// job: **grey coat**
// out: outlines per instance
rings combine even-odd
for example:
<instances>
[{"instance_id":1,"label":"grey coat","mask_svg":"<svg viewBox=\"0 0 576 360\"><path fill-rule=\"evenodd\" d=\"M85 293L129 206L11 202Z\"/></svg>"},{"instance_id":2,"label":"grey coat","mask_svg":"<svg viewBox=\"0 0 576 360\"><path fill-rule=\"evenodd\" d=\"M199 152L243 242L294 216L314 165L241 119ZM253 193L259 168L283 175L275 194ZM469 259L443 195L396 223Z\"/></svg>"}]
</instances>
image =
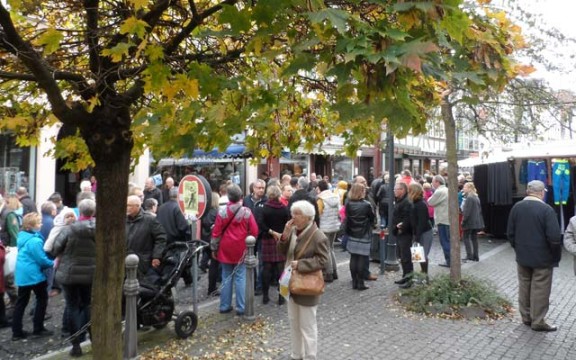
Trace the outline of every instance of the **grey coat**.
<instances>
[{"instance_id":1,"label":"grey coat","mask_svg":"<svg viewBox=\"0 0 576 360\"><path fill-rule=\"evenodd\" d=\"M477 195L473 194L468 194L463 204L462 213L463 213L462 224L462 229L467 230L478 230L483 229L485 225L482 214L480 201Z\"/></svg>"},{"instance_id":2,"label":"grey coat","mask_svg":"<svg viewBox=\"0 0 576 360\"><path fill-rule=\"evenodd\" d=\"M56 280L65 285L87 285L92 284L93 276L95 271L96 261L95 226L95 221L93 219L76 222L64 228L55 239L52 255L61 257L56 276Z\"/></svg>"}]
</instances>

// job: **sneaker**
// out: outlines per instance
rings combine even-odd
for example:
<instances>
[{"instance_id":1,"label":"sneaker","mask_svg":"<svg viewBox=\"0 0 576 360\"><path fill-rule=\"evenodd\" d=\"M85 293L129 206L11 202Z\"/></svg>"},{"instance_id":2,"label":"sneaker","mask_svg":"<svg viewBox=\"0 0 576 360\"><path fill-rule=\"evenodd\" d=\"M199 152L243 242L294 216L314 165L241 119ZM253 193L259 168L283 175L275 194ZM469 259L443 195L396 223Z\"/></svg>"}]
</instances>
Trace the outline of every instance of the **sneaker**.
<instances>
[{"instance_id":1,"label":"sneaker","mask_svg":"<svg viewBox=\"0 0 576 360\"><path fill-rule=\"evenodd\" d=\"M81 357L82 355L82 349L80 345L81 344L74 344L73 343L72 348L69 353L70 356L73 357Z\"/></svg>"},{"instance_id":2,"label":"sneaker","mask_svg":"<svg viewBox=\"0 0 576 360\"><path fill-rule=\"evenodd\" d=\"M226 314L232 312L233 309L231 308L223 310L221 309L219 312L222 314Z\"/></svg>"},{"instance_id":3,"label":"sneaker","mask_svg":"<svg viewBox=\"0 0 576 360\"><path fill-rule=\"evenodd\" d=\"M36 331L32 333L32 337L36 338L43 337L51 336L55 333L53 331L49 330L48 330L44 328L39 331Z\"/></svg>"}]
</instances>

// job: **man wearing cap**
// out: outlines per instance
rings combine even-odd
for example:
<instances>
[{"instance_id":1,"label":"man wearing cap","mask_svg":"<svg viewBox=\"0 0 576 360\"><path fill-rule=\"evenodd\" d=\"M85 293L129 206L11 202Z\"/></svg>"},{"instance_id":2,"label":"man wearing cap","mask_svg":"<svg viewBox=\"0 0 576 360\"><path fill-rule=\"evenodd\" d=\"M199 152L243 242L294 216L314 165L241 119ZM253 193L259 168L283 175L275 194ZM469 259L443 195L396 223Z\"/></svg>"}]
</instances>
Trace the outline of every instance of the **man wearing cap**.
<instances>
[{"instance_id":1,"label":"man wearing cap","mask_svg":"<svg viewBox=\"0 0 576 360\"><path fill-rule=\"evenodd\" d=\"M558 267L561 255L561 233L556 214L552 207L544 202L545 186L543 182L538 180L532 180L527 185L527 195L524 199L513 206L508 219L507 236L516 253L516 257L519 287L519 310L523 323L535 331L556 331L557 327L544 322L549 308L549 299L551 291L553 272L553 267Z\"/></svg>"}]
</instances>

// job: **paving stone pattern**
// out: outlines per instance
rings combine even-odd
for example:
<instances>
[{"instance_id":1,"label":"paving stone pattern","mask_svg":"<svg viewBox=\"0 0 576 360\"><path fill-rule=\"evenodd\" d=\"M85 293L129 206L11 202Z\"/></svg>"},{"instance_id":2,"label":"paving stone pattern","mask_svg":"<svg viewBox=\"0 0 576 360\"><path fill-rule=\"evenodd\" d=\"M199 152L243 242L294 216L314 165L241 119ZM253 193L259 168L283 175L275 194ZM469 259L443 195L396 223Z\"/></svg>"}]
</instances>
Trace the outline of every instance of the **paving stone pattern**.
<instances>
[{"instance_id":1,"label":"paving stone pattern","mask_svg":"<svg viewBox=\"0 0 576 360\"><path fill-rule=\"evenodd\" d=\"M387 272L376 281L366 283L372 288L362 292L352 290L348 264L349 255L336 248L340 279L328 285L318 308L319 359L489 359L576 359L576 331L575 324L576 308L576 278L574 274L572 257L564 252L560 267L555 270L549 320L560 328L555 333L537 333L521 323L518 314L506 319L497 321L464 320L449 320L429 318L405 312L394 299L397 289L393 282L400 277L400 273ZM465 263L462 268L463 274L489 280L517 306L517 282L514 252L504 240L480 237L480 262ZM261 297L256 297L255 309L258 317L268 323L270 329L252 355L253 359L289 359L290 340L286 306L276 305L276 290L270 290L271 303L261 305ZM63 299L61 295L50 299L49 311L54 316L46 322L48 327L57 330L52 338L11 342L11 329L0 329L0 359L29 359L68 346L61 343L59 329ZM242 320L232 314L218 314L218 299L206 295L206 275L202 275L199 285L201 323L193 338L202 338L203 326L210 326L210 336L237 327ZM431 252L431 276L443 273L447 274L449 269L437 266L444 259L436 237ZM191 289L179 284L177 301L180 309L191 306ZM201 346L192 346L187 351L191 358L199 358L207 350ZM379 263L371 263L371 272L379 274ZM26 316L25 328L31 328L31 318Z\"/></svg>"}]
</instances>

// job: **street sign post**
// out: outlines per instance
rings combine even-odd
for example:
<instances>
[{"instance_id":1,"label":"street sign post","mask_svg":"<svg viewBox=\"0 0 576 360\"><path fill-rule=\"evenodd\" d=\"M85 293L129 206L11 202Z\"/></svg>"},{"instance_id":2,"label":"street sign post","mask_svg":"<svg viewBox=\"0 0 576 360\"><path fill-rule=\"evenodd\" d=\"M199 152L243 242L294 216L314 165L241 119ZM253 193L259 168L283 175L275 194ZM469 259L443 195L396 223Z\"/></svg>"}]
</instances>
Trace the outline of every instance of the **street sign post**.
<instances>
[{"instance_id":1,"label":"street sign post","mask_svg":"<svg viewBox=\"0 0 576 360\"><path fill-rule=\"evenodd\" d=\"M199 175L185 175L180 181L178 191L178 203L181 210L187 219L194 219L192 218L200 219L211 205L211 192L210 185L204 177Z\"/></svg>"}]
</instances>

